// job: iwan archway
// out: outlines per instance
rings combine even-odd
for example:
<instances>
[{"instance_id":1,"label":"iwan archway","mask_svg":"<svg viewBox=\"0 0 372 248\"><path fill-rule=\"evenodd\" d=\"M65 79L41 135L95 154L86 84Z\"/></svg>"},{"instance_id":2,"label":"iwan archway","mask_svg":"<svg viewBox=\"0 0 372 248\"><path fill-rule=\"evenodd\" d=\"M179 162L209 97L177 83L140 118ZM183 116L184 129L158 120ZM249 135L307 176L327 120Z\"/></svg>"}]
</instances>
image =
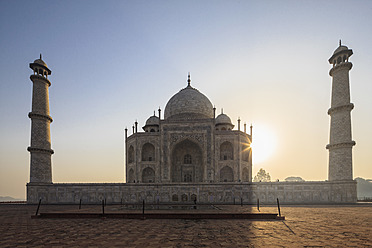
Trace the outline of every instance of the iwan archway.
<instances>
[{"instance_id":1,"label":"iwan archway","mask_svg":"<svg viewBox=\"0 0 372 248\"><path fill-rule=\"evenodd\" d=\"M172 152L171 161L171 182L203 182L203 165L202 150L198 144L188 139L185 140L180 142L176 144Z\"/></svg>"}]
</instances>

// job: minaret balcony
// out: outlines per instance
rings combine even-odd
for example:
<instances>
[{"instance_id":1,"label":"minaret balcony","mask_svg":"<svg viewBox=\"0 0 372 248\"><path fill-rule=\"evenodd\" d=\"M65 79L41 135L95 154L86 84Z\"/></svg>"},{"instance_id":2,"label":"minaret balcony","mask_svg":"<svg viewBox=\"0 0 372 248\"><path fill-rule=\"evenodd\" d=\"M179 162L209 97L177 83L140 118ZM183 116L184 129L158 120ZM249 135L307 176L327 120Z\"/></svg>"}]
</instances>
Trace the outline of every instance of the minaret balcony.
<instances>
[{"instance_id":1,"label":"minaret balcony","mask_svg":"<svg viewBox=\"0 0 372 248\"><path fill-rule=\"evenodd\" d=\"M51 82L45 77L41 75L31 75L30 78L33 83L36 79L37 80L42 81L46 83L47 84L49 85L47 86L51 86Z\"/></svg>"},{"instance_id":2,"label":"minaret balcony","mask_svg":"<svg viewBox=\"0 0 372 248\"><path fill-rule=\"evenodd\" d=\"M330 69L329 74L331 76L333 76L333 72L334 73L338 71L346 68L346 69L350 70L352 67L352 63L350 62L344 62L339 64L338 64L334 66L334 67Z\"/></svg>"},{"instance_id":3,"label":"minaret balcony","mask_svg":"<svg viewBox=\"0 0 372 248\"><path fill-rule=\"evenodd\" d=\"M350 148L356 145L356 142L355 141L351 141L349 142L345 142L333 144L328 144L326 147L326 149L331 150L329 149L345 148Z\"/></svg>"},{"instance_id":4,"label":"minaret balcony","mask_svg":"<svg viewBox=\"0 0 372 248\"><path fill-rule=\"evenodd\" d=\"M54 121L53 120L51 116L37 113L31 112L29 112L28 117L32 119L34 118L37 119L41 119L50 121L50 123Z\"/></svg>"},{"instance_id":5,"label":"minaret balcony","mask_svg":"<svg viewBox=\"0 0 372 248\"><path fill-rule=\"evenodd\" d=\"M328 115L332 115L334 113L342 111L350 111L354 108L354 104L353 103L349 103L349 104L333 107L328 110Z\"/></svg>"}]
</instances>

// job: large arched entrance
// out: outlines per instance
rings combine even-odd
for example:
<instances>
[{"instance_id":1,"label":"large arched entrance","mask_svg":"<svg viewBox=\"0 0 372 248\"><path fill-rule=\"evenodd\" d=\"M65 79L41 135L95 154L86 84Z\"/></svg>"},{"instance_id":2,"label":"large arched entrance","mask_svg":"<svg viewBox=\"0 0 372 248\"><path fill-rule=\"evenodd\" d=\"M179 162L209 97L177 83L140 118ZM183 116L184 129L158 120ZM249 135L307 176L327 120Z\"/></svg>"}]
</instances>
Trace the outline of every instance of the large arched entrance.
<instances>
[{"instance_id":1,"label":"large arched entrance","mask_svg":"<svg viewBox=\"0 0 372 248\"><path fill-rule=\"evenodd\" d=\"M174 148L172 152L171 163L171 182L203 182L203 172L204 171L203 166L202 151L198 144L194 142L187 139L177 144Z\"/></svg>"}]
</instances>

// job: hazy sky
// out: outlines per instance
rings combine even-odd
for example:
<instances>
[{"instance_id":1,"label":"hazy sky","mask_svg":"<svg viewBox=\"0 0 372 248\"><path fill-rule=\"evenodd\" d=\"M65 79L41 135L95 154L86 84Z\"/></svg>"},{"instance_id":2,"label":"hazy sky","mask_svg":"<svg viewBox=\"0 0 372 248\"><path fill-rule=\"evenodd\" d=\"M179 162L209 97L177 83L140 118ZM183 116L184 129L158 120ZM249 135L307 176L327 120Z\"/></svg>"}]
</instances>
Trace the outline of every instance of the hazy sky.
<instances>
[{"instance_id":1,"label":"hazy sky","mask_svg":"<svg viewBox=\"0 0 372 248\"><path fill-rule=\"evenodd\" d=\"M29 78L32 72L28 65L43 54L43 59L52 71L50 93L50 113L54 121L51 125L52 145L55 153L52 157L53 182L124 182L124 127L130 128L137 118L140 128L159 106L163 110L168 100L186 84L187 73L191 72L192 86L204 93L217 108L230 116L236 126L238 117L248 124L252 123L256 154L253 170L254 175L261 168L266 169L274 179L282 180L288 176L300 176L307 180L325 180L328 176L328 152L325 148L329 139L329 115L331 78L328 74L330 67L328 59L337 47L339 39L355 52L350 60L354 66L350 72L351 98L356 108L352 111L353 137L357 144L354 148L354 177L372 178L371 128L372 120L372 1L158 1L11 1L1 0L0 8L0 195L25 198L25 185L29 180L29 153L26 149L30 144L30 119L26 116L31 109L32 84ZM266 160L261 153L268 149Z\"/></svg>"}]
</instances>

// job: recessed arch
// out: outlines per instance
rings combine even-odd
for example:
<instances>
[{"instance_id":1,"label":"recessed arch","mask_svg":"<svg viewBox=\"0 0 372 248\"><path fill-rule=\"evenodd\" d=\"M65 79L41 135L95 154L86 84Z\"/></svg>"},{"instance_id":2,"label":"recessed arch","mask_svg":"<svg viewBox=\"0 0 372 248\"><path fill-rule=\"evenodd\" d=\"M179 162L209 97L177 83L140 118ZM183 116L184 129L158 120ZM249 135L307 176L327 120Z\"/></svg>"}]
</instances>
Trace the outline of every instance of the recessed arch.
<instances>
[{"instance_id":1,"label":"recessed arch","mask_svg":"<svg viewBox=\"0 0 372 248\"><path fill-rule=\"evenodd\" d=\"M231 142L228 141L224 141L220 146L220 160L232 160L234 159L234 155L233 146Z\"/></svg>"},{"instance_id":2,"label":"recessed arch","mask_svg":"<svg viewBox=\"0 0 372 248\"><path fill-rule=\"evenodd\" d=\"M192 194L190 197L190 200L194 202L198 201L197 200L197 195L196 194Z\"/></svg>"},{"instance_id":3,"label":"recessed arch","mask_svg":"<svg viewBox=\"0 0 372 248\"><path fill-rule=\"evenodd\" d=\"M177 194L173 194L172 197L172 201L178 201L178 195Z\"/></svg>"},{"instance_id":4,"label":"recessed arch","mask_svg":"<svg viewBox=\"0 0 372 248\"><path fill-rule=\"evenodd\" d=\"M152 168L149 167L145 168L142 172L142 182L145 183L150 183L155 182L155 172Z\"/></svg>"},{"instance_id":5,"label":"recessed arch","mask_svg":"<svg viewBox=\"0 0 372 248\"><path fill-rule=\"evenodd\" d=\"M155 161L155 147L151 143L147 143L143 145L142 150L142 161Z\"/></svg>"},{"instance_id":6,"label":"recessed arch","mask_svg":"<svg viewBox=\"0 0 372 248\"><path fill-rule=\"evenodd\" d=\"M126 182L133 183L135 181L134 172L135 171L131 168L128 173L128 181Z\"/></svg>"},{"instance_id":7,"label":"recessed arch","mask_svg":"<svg viewBox=\"0 0 372 248\"><path fill-rule=\"evenodd\" d=\"M188 201L188 195L186 194L182 194L181 197L181 201L184 202Z\"/></svg>"},{"instance_id":8,"label":"recessed arch","mask_svg":"<svg viewBox=\"0 0 372 248\"><path fill-rule=\"evenodd\" d=\"M247 182L249 182L250 181L250 177L248 168L246 166L244 169L243 167L242 176L242 181Z\"/></svg>"},{"instance_id":9,"label":"recessed arch","mask_svg":"<svg viewBox=\"0 0 372 248\"><path fill-rule=\"evenodd\" d=\"M243 161L248 162L249 162L250 153L251 151L250 147L246 144L243 144L241 147L242 159Z\"/></svg>"},{"instance_id":10,"label":"recessed arch","mask_svg":"<svg viewBox=\"0 0 372 248\"><path fill-rule=\"evenodd\" d=\"M134 161L134 150L133 146L130 146L128 150L128 163L133 163Z\"/></svg>"},{"instance_id":11,"label":"recessed arch","mask_svg":"<svg viewBox=\"0 0 372 248\"><path fill-rule=\"evenodd\" d=\"M220 171L220 182L233 182L234 178L233 176L233 172L232 168L228 166L224 166Z\"/></svg>"}]
</instances>

